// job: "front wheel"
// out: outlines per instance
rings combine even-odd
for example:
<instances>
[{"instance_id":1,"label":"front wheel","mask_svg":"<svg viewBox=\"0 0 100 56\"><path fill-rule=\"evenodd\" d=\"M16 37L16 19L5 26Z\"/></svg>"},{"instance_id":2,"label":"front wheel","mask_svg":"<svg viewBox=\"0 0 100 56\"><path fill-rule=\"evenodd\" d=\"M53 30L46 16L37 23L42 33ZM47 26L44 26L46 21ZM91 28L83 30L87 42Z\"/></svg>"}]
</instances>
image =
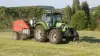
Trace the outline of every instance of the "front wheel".
<instances>
[{"instance_id":1,"label":"front wheel","mask_svg":"<svg viewBox=\"0 0 100 56\"><path fill-rule=\"evenodd\" d=\"M74 33L73 41L76 42L74 41L79 41L79 35L77 31L73 31Z\"/></svg>"},{"instance_id":2,"label":"front wheel","mask_svg":"<svg viewBox=\"0 0 100 56\"><path fill-rule=\"evenodd\" d=\"M54 44L60 44L62 41L62 37L61 33L58 29L54 29L50 31L49 36L49 41Z\"/></svg>"},{"instance_id":3,"label":"front wheel","mask_svg":"<svg viewBox=\"0 0 100 56\"><path fill-rule=\"evenodd\" d=\"M67 36L66 40L69 41L73 41L74 42L79 41L79 35L77 31L72 29L68 29L66 32L66 38Z\"/></svg>"}]
</instances>

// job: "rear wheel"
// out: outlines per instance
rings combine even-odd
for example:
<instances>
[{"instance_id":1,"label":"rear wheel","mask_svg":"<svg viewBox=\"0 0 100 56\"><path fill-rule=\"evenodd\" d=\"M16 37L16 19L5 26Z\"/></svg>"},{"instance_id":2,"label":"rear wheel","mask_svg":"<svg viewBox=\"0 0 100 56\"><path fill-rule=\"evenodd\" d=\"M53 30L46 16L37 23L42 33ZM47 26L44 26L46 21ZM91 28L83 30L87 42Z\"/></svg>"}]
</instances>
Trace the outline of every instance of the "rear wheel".
<instances>
[{"instance_id":1,"label":"rear wheel","mask_svg":"<svg viewBox=\"0 0 100 56\"><path fill-rule=\"evenodd\" d=\"M49 36L49 41L54 44L60 44L62 41L62 37L61 33L58 29L54 29L50 31Z\"/></svg>"},{"instance_id":2,"label":"rear wheel","mask_svg":"<svg viewBox=\"0 0 100 56\"><path fill-rule=\"evenodd\" d=\"M34 37L36 41L41 42L46 42L47 41L46 32L44 28L40 25L37 25L34 31Z\"/></svg>"},{"instance_id":3,"label":"rear wheel","mask_svg":"<svg viewBox=\"0 0 100 56\"><path fill-rule=\"evenodd\" d=\"M20 36L19 32L13 32L13 39L16 40L20 40Z\"/></svg>"}]
</instances>

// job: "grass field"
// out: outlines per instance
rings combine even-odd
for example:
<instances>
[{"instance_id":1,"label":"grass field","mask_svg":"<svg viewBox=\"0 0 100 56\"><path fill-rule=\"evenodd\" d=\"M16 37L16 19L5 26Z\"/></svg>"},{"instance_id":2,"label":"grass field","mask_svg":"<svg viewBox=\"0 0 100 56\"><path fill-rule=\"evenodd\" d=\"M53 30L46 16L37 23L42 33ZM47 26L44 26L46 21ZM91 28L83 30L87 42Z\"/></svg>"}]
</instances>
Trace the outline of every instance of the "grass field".
<instances>
[{"instance_id":1,"label":"grass field","mask_svg":"<svg viewBox=\"0 0 100 56\"><path fill-rule=\"evenodd\" d=\"M0 56L100 56L100 32L84 31L79 31L80 37L80 41L79 43L75 42L72 42L64 44L52 44L48 42L47 43L43 43L37 42L33 40L21 41L20 40L18 41L10 39L12 38L12 32L0 32Z\"/></svg>"}]
</instances>

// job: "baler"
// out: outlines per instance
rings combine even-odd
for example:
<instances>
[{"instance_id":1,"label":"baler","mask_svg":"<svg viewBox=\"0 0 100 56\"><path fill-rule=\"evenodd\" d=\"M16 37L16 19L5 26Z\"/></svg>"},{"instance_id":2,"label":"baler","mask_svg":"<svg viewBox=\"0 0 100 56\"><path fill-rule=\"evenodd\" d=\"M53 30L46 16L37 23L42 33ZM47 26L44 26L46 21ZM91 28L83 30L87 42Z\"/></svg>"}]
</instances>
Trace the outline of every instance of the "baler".
<instances>
[{"instance_id":1,"label":"baler","mask_svg":"<svg viewBox=\"0 0 100 56\"><path fill-rule=\"evenodd\" d=\"M32 30L33 31L30 27L29 21L23 20L16 20L15 22L14 20L13 27L13 39L18 40L22 40L31 39L29 38L33 35L32 32L33 34Z\"/></svg>"}]
</instances>

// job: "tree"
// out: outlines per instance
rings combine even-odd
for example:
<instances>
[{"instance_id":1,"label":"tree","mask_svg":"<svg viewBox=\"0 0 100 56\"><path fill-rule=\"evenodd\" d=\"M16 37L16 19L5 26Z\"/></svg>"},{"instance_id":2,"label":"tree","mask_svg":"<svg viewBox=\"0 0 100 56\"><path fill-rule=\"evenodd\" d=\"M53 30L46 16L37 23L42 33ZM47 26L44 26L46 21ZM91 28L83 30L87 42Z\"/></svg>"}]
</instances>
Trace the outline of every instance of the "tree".
<instances>
[{"instance_id":1,"label":"tree","mask_svg":"<svg viewBox=\"0 0 100 56\"><path fill-rule=\"evenodd\" d=\"M90 16L90 11L89 6L87 2L88 1L84 1L83 3L82 1L82 6L81 7L84 12L85 10L85 12L89 18Z\"/></svg>"},{"instance_id":2,"label":"tree","mask_svg":"<svg viewBox=\"0 0 100 56\"><path fill-rule=\"evenodd\" d=\"M6 7L0 7L0 27L1 29L5 28L9 28L11 23L9 22L12 20L9 19L7 11L8 11Z\"/></svg>"},{"instance_id":3,"label":"tree","mask_svg":"<svg viewBox=\"0 0 100 56\"><path fill-rule=\"evenodd\" d=\"M72 14L71 7L68 5L64 10L63 22L68 23L70 22Z\"/></svg>"},{"instance_id":4,"label":"tree","mask_svg":"<svg viewBox=\"0 0 100 56\"><path fill-rule=\"evenodd\" d=\"M99 29L100 31L100 6L97 6L95 12L97 25L97 29Z\"/></svg>"},{"instance_id":5,"label":"tree","mask_svg":"<svg viewBox=\"0 0 100 56\"><path fill-rule=\"evenodd\" d=\"M72 28L73 27L79 30L82 30L87 28L88 26L87 27L88 21L88 19L85 12L83 11L79 11L75 13L76 14L72 16L72 19L70 24Z\"/></svg>"},{"instance_id":6,"label":"tree","mask_svg":"<svg viewBox=\"0 0 100 56\"><path fill-rule=\"evenodd\" d=\"M37 20L41 19L42 13L43 15L44 9L43 8L35 7L0 7L0 29L3 28L1 29L6 28L11 28L11 27L13 23L11 23L15 20L20 19L26 19L31 18L32 20L33 16L36 17Z\"/></svg>"},{"instance_id":7,"label":"tree","mask_svg":"<svg viewBox=\"0 0 100 56\"><path fill-rule=\"evenodd\" d=\"M84 1L83 3L82 1L81 9L85 12L87 17L88 17L88 24L89 28L91 23L89 22L91 21L90 16L90 11L89 6L87 2L88 1Z\"/></svg>"},{"instance_id":8,"label":"tree","mask_svg":"<svg viewBox=\"0 0 100 56\"><path fill-rule=\"evenodd\" d=\"M95 13L99 19L100 17L100 6L97 6L95 12Z\"/></svg>"},{"instance_id":9,"label":"tree","mask_svg":"<svg viewBox=\"0 0 100 56\"><path fill-rule=\"evenodd\" d=\"M90 26L90 30L95 30L97 26L96 19L95 15L93 14L91 14L91 18L90 23L91 23Z\"/></svg>"},{"instance_id":10,"label":"tree","mask_svg":"<svg viewBox=\"0 0 100 56\"><path fill-rule=\"evenodd\" d=\"M73 0L73 4L72 9L73 14L74 14L78 11L81 10L80 3L80 1L78 0Z\"/></svg>"}]
</instances>

